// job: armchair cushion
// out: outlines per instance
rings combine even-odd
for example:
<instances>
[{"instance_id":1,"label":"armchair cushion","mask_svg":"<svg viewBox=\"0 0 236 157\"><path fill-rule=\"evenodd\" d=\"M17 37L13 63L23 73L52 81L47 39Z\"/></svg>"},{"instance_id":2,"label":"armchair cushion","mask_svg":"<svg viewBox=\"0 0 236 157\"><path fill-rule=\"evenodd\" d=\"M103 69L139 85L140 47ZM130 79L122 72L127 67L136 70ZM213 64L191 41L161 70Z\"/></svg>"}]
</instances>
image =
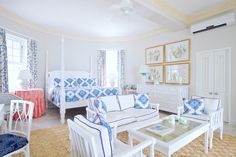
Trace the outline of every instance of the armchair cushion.
<instances>
[{"instance_id":1,"label":"armchair cushion","mask_svg":"<svg viewBox=\"0 0 236 157\"><path fill-rule=\"evenodd\" d=\"M102 100L106 106L107 110L107 112L116 111L120 111L120 107L118 101L117 100L117 96L103 96L105 97L100 97L100 100Z\"/></svg>"},{"instance_id":2,"label":"armchair cushion","mask_svg":"<svg viewBox=\"0 0 236 157\"><path fill-rule=\"evenodd\" d=\"M26 137L23 137L11 134L1 134L0 137L0 156L3 156L11 153L22 148L28 144L28 141Z\"/></svg>"},{"instance_id":3,"label":"armchair cushion","mask_svg":"<svg viewBox=\"0 0 236 157\"><path fill-rule=\"evenodd\" d=\"M104 157L108 156L112 156L112 143L109 138L109 132L107 128L101 125L95 124L91 122L82 116L80 115L78 115L74 117L74 121L80 126L82 127L89 132L94 135L95 139L94 138L95 142L96 146L97 146L98 156L102 156Z\"/></svg>"},{"instance_id":4,"label":"armchair cushion","mask_svg":"<svg viewBox=\"0 0 236 157\"><path fill-rule=\"evenodd\" d=\"M209 98L204 98L204 107L205 105L204 111L206 114L210 114L209 113L217 111L219 107L220 102L219 99L211 98L213 99Z\"/></svg>"},{"instance_id":5,"label":"armchair cushion","mask_svg":"<svg viewBox=\"0 0 236 157\"><path fill-rule=\"evenodd\" d=\"M118 98L121 110L123 110L129 108L133 108L135 103L134 100L134 96L132 95L119 95Z\"/></svg>"},{"instance_id":6,"label":"armchair cushion","mask_svg":"<svg viewBox=\"0 0 236 157\"><path fill-rule=\"evenodd\" d=\"M197 115L187 114L183 114L182 116L184 117L198 119L198 120L209 121L210 120L210 116L206 114Z\"/></svg>"},{"instance_id":7,"label":"armchair cushion","mask_svg":"<svg viewBox=\"0 0 236 157\"><path fill-rule=\"evenodd\" d=\"M134 95L135 97L135 108L138 109L151 109L151 104L150 106L149 98L147 94L136 94Z\"/></svg>"},{"instance_id":8,"label":"armchair cushion","mask_svg":"<svg viewBox=\"0 0 236 157\"><path fill-rule=\"evenodd\" d=\"M203 114L204 108L204 103L203 99L190 99L188 100L184 100L184 114L188 114L197 115Z\"/></svg>"},{"instance_id":9,"label":"armchair cushion","mask_svg":"<svg viewBox=\"0 0 236 157\"><path fill-rule=\"evenodd\" d=\"M97 113L92 120L92 122L96 124L101 125L107 128L109 135L109 139L111 143L112 141L112 132L111 128L109 124L106 120L102 115L102 114Z\"/></svg>"},{"instance_id":10,"label":"armchair cushion","mask_svg":"<svg viewBox=\"0 0 236 157\"><path fill-rule=\"evenodd\" d=\"M217 111L220 107L220 99L216 98L210 98L198 96L192 96L192 98L197 99L203 99L204 101L204 113L209 114L209 113Z\"/></svg>"}]
</instances>

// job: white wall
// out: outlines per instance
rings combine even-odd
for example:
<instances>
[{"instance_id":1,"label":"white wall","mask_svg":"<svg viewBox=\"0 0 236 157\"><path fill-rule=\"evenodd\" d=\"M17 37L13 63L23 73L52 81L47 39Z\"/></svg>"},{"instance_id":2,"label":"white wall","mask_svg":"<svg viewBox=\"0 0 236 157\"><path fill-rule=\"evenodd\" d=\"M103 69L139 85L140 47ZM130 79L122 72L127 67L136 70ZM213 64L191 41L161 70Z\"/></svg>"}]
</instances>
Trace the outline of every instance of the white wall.
<instances>
[{"instance_id":1,"label":"white wall","mask_svg":"<svg viewBox=\"0 0 236 157\"><path fill-rule=\"evenodd\" d=\"M144 64L144 60L145 54L144 49L148 47L167 43L184 39L191 38L191 62L192 60L191 69L191 94L194 94L195 90L194 84L195 76L195 64L194 60L196 52L204 50L215 49L220 48L231 47L232 49L231 59L232 65L231 89L232 93L231 106L231 117L232 123L236 124L236 115L234 114L236 111L236 82L235 84L236 76L236 72L234 68L236 67L236 26L226 27L198 34L199 35L190 35L190 31L188 29L183 31L172 33L167 33L141 40L137 41L121 42L95 42L76 39L65 37L65 52L66 56L65 58L66 70L89 70L89 56L93 56L93 74L96 78L96 50L101 49L127 49L126 64L126 77L127 83L137 83L141 80L138 71L139 67ZM45 33L29 27L25 25L8 19L0 15L0 27L4 27L26 35L36 39L38 41L39 59L39 64L38 68L39 74L39 78L38 87L44 87L45 65L45 51L48 50L49 52L49 70L56 70L60 68L60 36Z\"/></svg>"},{"instance_id":2,"label":"white wall","mask_svg":"<svg viewBox=\"0 0 236 157\"><path fill-rule=\"evenodd\" d=\"M236 69L235 71L236 65L236 61L235 63L236 57L236 26L230 26L232 27L227 27L221 28L203 33L191 36L192 42L192 61L194 66L192 68L193 74L193 78L192 91L194 94L195 88L194 80L195 76L195 65L195 57L196 53L201 51L214 49L225 48L231 48L231 122L236 125L236 81L235 83L236 77Z\"/></svg>"},{"instance_id":3,"label":"white wall","mask_svg":"<svg viewBox=\"0 0 236 157\"><path fill-rule=\"evenodd\" d=\"M180 31L182 32L164 34L141 41L140 43L144 47L138 51L143 54L142 57L144 58L144 53L143 49L147 47L158 45L189 38L191 39L191 76L190 95L194 95L195 93L195 69L197 65L196 65L195 61L196 53L201 51L214 49L225 48L231 48L231 82L231 122L236 125L236 81L235 83L236 77L236 69L235 71L236 65L236 27L235 25L230 27L225 27L193 35L190 34L190 30ZM144 62L144 59L143 60L142 62Z\"/></svg>"},{"instance_id":4,"label":"white wall","mask_svg":"<svg viewBox=\"0 0 236 157\"><path fill-rule=\"evenodd\" d=\"M126 59L126 68L125 72L126 82L129 83L137 83L137 77L139 77L138 73L137 72L140 65L140 61L141 63L143 59L142 57L142 53L138 53L142 46L136 45L135 44L137 43L131 42L92 42L73 39L67 38L65 38L65 54L69 54L71 55L66 55L65 60L66 69L70 69L74 70L78 69L85 70L89 71L89 56L92 56L93 60L93 76L96 77L97 75L96 58L97 60L97 50L104 49L125 49L127 50Z\"/></svg>"},{"instance_id":5,"label":"white wall","mask_svg":"<svg viewBox=\"0 0 236 157\"><path fill-rule=\"evenodd\" d=\"M37 86L40 87L44 87L45 66L45 50L47 49L51 51L58 51L60 47L56 46L55 46L57 42L57 38L48 34L39 32L40 31L36 31L33 29L31 29L27 26L23 24L19 23L17 23L7 18L0 15L0 27L5 28L11 31L25 35L37 40L38 42L38 50L39 54L38 65L38 81Z\"/></svg>"},{"instance_id":6,"label":"white wall","mask_svg":"<svg viewBox=\"0 0 236 157\"><path fill-rule=\"evenodd\" d=\"M96 60L97 54L97 50L102 49L127 49L126 62L126 73L125 78L126 76L127 83L137 83L137 78L140 77L137 72L141 62L143 61L142 55L144 54L140 53L141 46L133 42L97 42L77 39L71 38L65 36L65 70L84 70L89 71L89 56L93 56L93 76L96 77L97 75ZM48 49L49 55L49 71L56 70L60 69L60 62L61 42L61 38L59 35L42 32L42 31L36 28L32 28L32 26L27 24L16 21L0 15L0 26L7 29L30 37L38 41L38 54L39 58L38 63L38 80L37 87L44 87L45 73L45 64L46 52Z\"/></svg>"}]
</instances>

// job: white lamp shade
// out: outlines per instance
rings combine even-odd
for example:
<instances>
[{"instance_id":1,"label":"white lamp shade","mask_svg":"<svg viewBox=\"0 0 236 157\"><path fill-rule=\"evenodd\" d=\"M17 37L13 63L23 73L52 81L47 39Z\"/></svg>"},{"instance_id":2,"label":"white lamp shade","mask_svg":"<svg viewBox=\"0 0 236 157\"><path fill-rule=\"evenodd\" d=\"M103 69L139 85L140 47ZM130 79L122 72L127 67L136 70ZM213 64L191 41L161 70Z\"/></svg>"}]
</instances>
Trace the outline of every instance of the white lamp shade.
<instances>
[{"instance_id":1,"label":"white lamp shade","mask_svg":"<svg viewBox=\"0 0 236 157\"><path fill-rule=\"evenodd\" d=\"M32 77L31 73L27 70L22 70L19 72L18 79L23 80L31 80L32 78Z\"/></svg>"},{"instance_id":2,"label":"white lamp shade","mask_svg":"<svg viewBox=\"0 0 236 157\"><path fill-rule=\"evenodd\" d=\"M143 64L140 68L139 73L143 75L145 75L151 72L150 71L150 70L148 66L144 65Z\"/></svg>"}]
</instances>

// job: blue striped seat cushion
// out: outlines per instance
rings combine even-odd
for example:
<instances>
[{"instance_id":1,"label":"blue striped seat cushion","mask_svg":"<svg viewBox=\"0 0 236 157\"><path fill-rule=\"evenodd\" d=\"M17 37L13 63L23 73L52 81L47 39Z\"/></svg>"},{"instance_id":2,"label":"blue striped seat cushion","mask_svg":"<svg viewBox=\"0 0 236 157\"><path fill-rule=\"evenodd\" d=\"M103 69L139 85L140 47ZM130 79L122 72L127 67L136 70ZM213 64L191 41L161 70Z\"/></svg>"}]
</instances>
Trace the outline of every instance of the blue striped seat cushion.
<instances>
[{"instance_id":1,"label":"blue striped seat cushion","mask_svg":"<svg viewBox=\"0 0 236 157\"><path fill-rule=\"evenodd\" d=\"M28 142L27 138L11 134L1 134L0 137L0 156L3 156L13 152L22 148L28 144Z\"/></svg>"}]
</instances>

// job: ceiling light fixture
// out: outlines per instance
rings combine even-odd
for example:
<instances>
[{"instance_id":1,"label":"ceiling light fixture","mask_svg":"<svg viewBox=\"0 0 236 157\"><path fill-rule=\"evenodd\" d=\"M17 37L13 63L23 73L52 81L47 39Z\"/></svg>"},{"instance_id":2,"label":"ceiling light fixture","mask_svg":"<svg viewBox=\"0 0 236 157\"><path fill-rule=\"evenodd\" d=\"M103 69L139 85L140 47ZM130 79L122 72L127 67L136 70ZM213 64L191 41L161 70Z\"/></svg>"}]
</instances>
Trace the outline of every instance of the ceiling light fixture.
<instances>
[{"instance_id":1,"label":"ceiling light fixture","mask_svg":"<svg viewBox=\"0 0 236 157\"><path fill-rule=\"evenodd\" d=\"M122 13L126 15L134 11L133 2L130 0L121 0L120 10Z\"/></svg>"}]
</instances>

